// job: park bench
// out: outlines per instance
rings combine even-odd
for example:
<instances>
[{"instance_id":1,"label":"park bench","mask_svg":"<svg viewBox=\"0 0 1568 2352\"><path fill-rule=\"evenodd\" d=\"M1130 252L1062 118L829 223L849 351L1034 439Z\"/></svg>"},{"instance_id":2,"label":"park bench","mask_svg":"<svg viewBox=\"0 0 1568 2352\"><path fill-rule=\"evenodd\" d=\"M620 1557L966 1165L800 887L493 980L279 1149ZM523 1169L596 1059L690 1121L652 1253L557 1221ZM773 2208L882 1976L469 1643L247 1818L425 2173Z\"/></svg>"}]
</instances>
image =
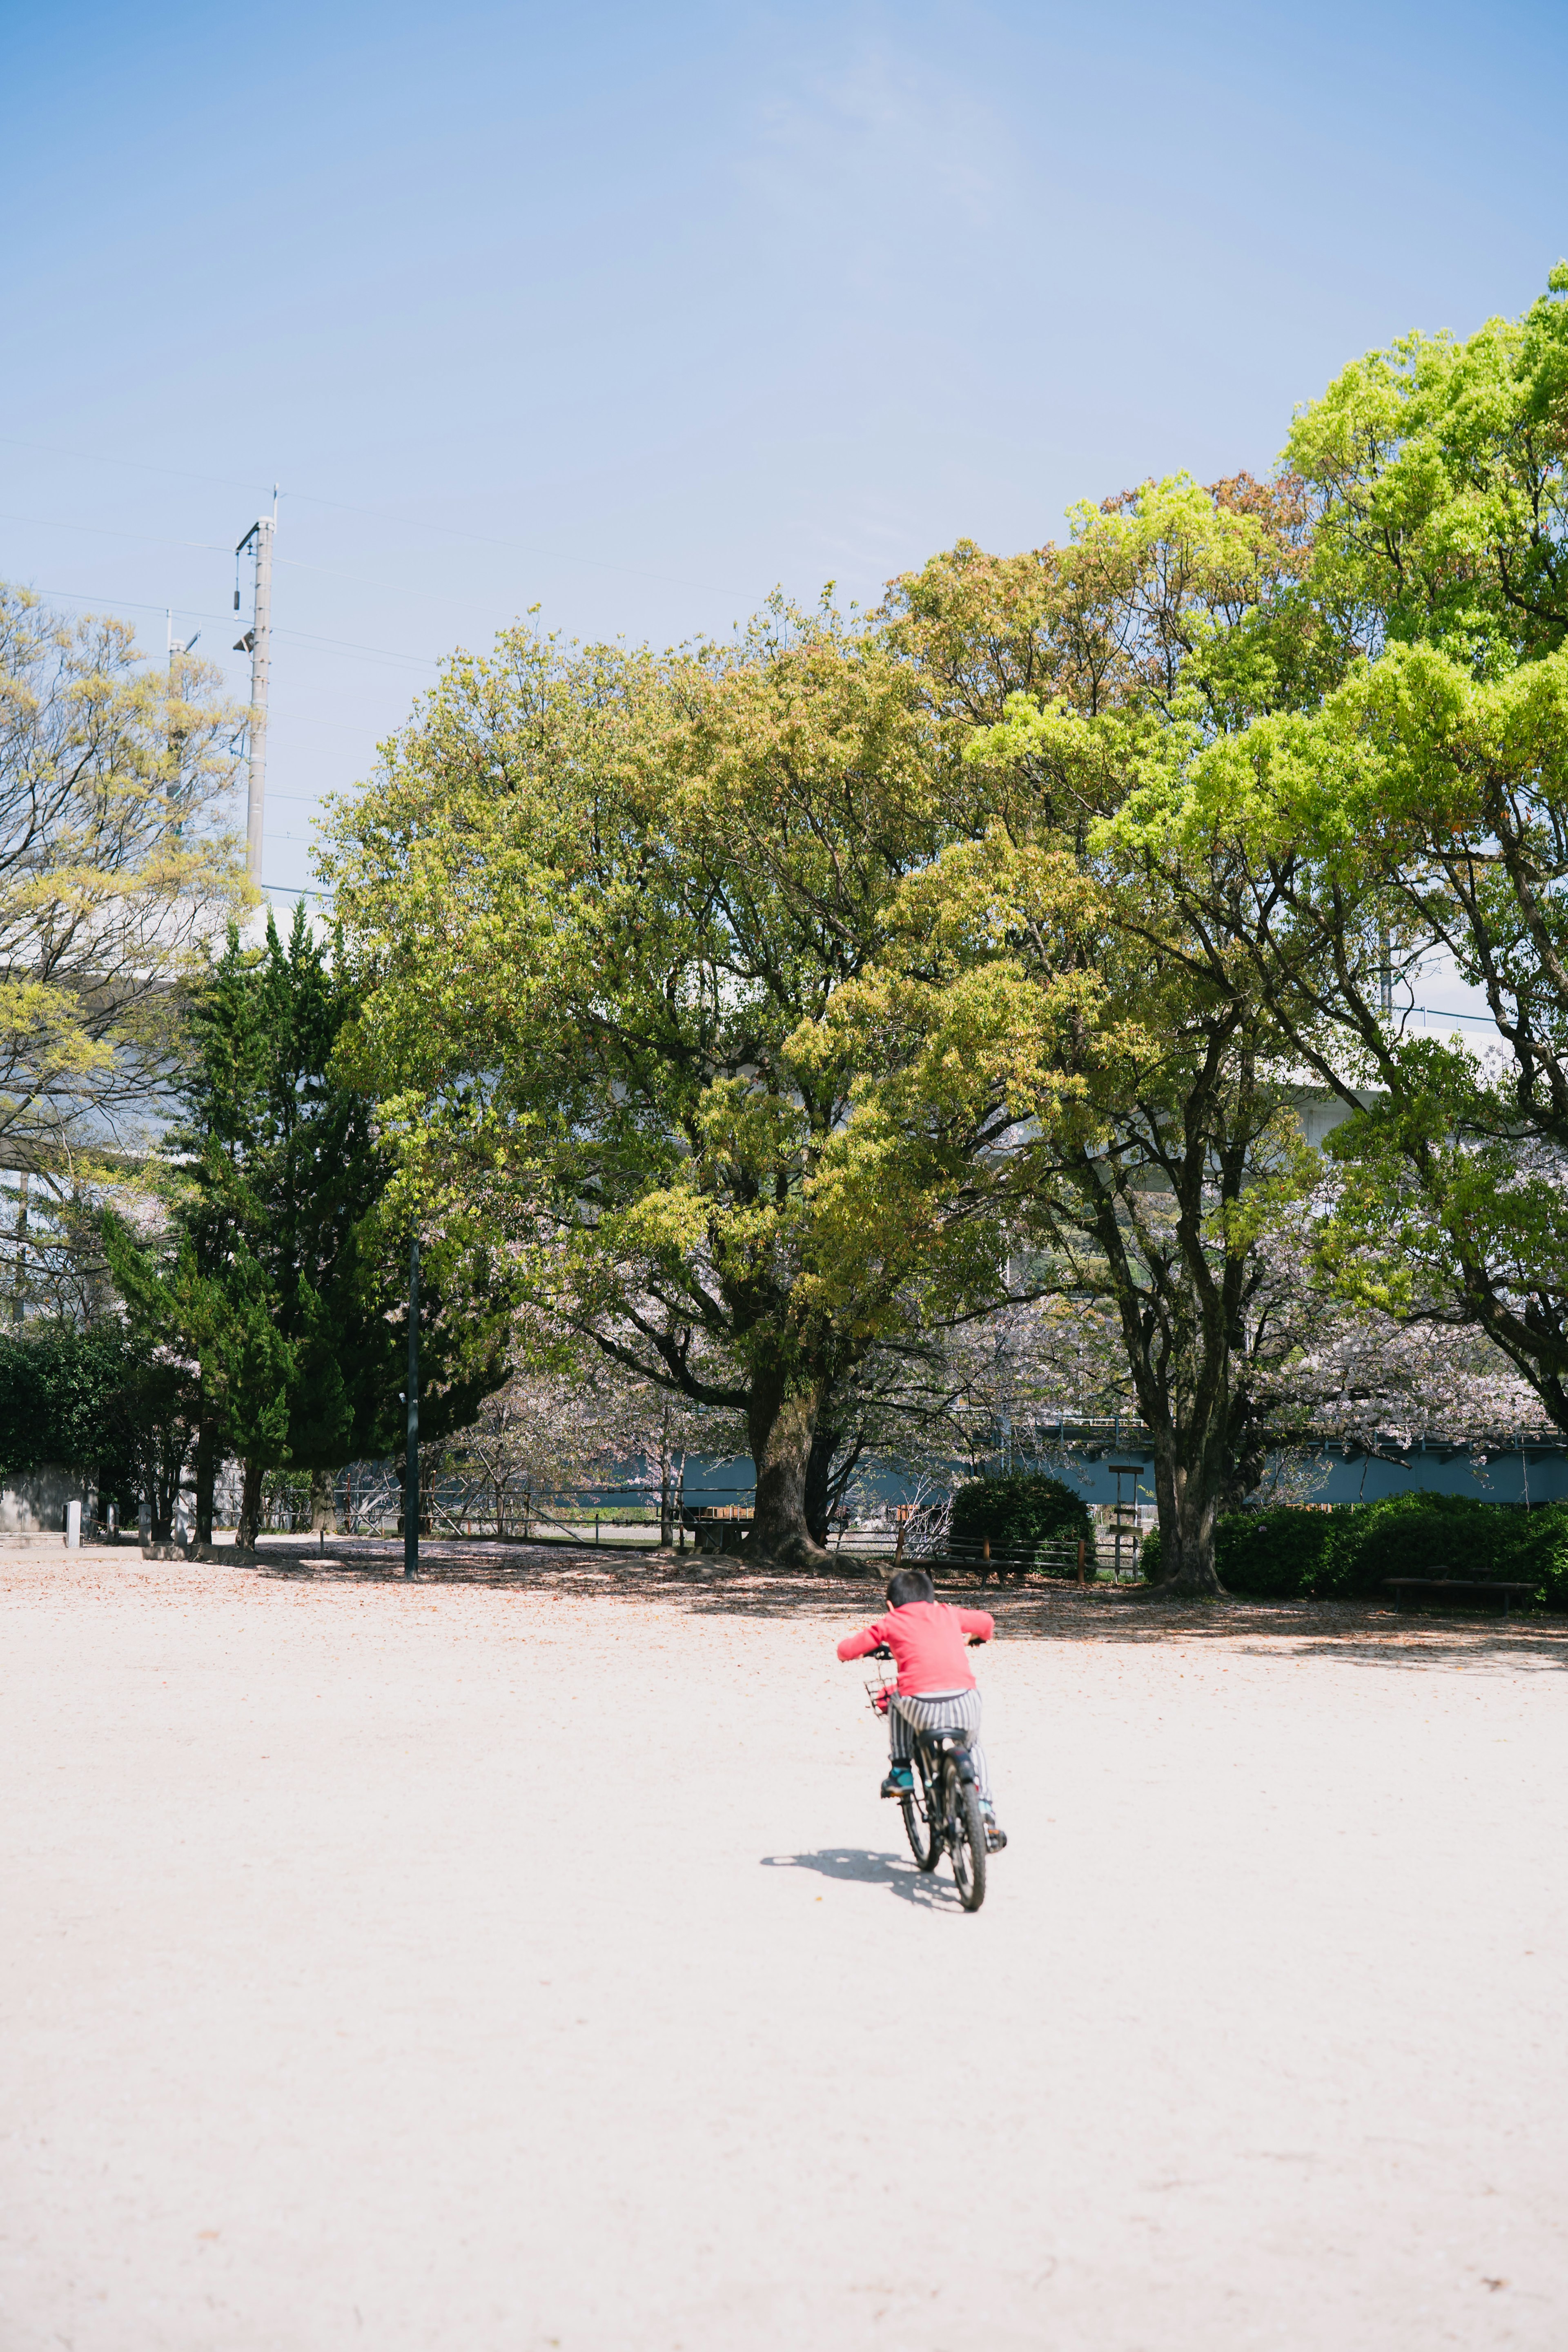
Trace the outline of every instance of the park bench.
<instances>
[{"instance_id":1,"label":"park bench","mask_svg":"<svg viewBox=\"0 0 1568 2352\"><path fill-rule=\"evenodd\" d=\"M1406 1602L1415 1607L1451 1606L1500 1600L1505 1619L1513 1601L1528 1601L1538 1588L1531 1583L1510 1581L1485 1576L1466 1578L1455 1576L1438 1566L1421 1576L1395 1576L1383 1580L1385 1589L1394 1593L1396 1612L1402 1613Z\"/></svg>"}]
</instances>

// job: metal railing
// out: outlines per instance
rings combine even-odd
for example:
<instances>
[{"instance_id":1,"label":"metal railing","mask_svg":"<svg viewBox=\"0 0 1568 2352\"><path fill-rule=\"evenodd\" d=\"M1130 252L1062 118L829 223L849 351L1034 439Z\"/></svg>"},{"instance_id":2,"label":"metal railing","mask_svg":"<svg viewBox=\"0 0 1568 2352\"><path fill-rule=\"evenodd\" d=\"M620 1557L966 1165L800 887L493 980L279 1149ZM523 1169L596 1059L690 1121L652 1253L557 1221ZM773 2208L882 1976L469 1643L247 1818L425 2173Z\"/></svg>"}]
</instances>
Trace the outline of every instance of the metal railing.
<instances>
[{"instance_id":1,"label":"metal railing","mask_svg":"<svg viewBox=\"0 0 1568 2352\"><path fill-rule=\"evenodd\" d=\"M983 1582L994 1575L998 1581L1021 1582L1032 1575L1057 1580L1137 1580L1136 1540L1124 1541L1107 1561L1092 1541L1031 1542L1013 1547L984 1538L949 1539L939 1549L927 1552L904 1551L894 1555L939 1577L954 1571Z\"/></svg>"},{"instance_id":2,"label":"metal railing","mask_svg":"<svg viewBox=\"0 0 1568 2352\"><path fill-rule=\"evenodd\" d=\"M498 1514L492 1482L439 1474L422 1488L423 1531L436 1536L580 1544L646 1550L659 1541L661 1519L659 1489L624 1483L526 1493ZM925 1508L889 1506L883 1519L853 1521L843 1511L834 1515L826 1543L831 1554L886 1565L919 1565L938 1577L1019 1581L1031 1575L1059 1580L1078 1578L1081 1550L1077 1539L1015 1545L950 1538L946 1501ZM751 1528L751 1488L710 1486L672 1496L674 1533L681 1549L738 1552ZM361 1463L338 1475L334 1503L345 1533L392 1536L398 1531L402 1492L392 1463ZM1089 1582L1115 1572L1090 1542L1084 1549L1083 1573ZM1121 1551L1120 1572L1135 1574L1136 1549L1129 1538ZM1102 1533L1101 1553L1110 1549Z\"/></svg>"},{"instance_id":3,"label":"metal railing","mask_svg":"<svg viewBox=\"0 0 1568 2352\"><path fill-rule=\"evenodd\" d=\"M540 1487L521 1481L505 1485L481 1475L422 1465L421 1494L422 1529L434 1535L489 1537L505 1540L618 1540L643 1545L657 1540L662 1517L659 1483L611 1482L567 1487ZM336 1475L334 1507L346 1533L392 1535L401 1526L402 1490L394 1463L356 1463ZM672 1517L689 1544L698 1527L722 1513L734 1526L748 1522L750 1504L730 1499L752 1494L750 1483L672 1493ZM308 1510L302 1501L297 1515L308 1526Z\"/></svg>"}]
</instances>

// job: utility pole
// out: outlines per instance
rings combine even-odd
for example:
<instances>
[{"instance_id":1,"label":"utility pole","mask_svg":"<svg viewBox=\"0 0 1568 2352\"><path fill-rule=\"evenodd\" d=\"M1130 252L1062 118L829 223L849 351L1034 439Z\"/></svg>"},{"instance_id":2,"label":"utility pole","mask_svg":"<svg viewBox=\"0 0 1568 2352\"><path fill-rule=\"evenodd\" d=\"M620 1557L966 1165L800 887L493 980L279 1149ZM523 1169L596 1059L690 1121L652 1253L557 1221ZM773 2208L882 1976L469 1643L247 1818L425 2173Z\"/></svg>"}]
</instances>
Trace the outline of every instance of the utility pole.
<instances>
[{"instance_id":1,"label":"utility pole","mask_svg":"<svg viewBox=\"0 0 1568 2352\"><path fill-rule=\"evenodd\" d=\"M176 660L191 653L199 640L201 632L197 630L189 640L181 643L173 640L172 624L172 608L166 608L166 632L169 676L172 682L175 674Z\"/></svg>"},{"instance_id":2,"label":"utility pole","mask_svg":"<svg viewBox=\"0 0 1568 2352\"><path fill-rule=\"evenodd\" d=\"M409 1300L409 1324L406 1403L406 1445L404 1495L404 1579L416 1579L419 1573L418 1548L420 1507L418 1447L419 1340L418 1321L419 1297L419 1244L416 1231L411 1240Z\"/></svg>"},{"instance_id":3,"label":"utility pole","mask_svg":"<svg viewBox=\"0 0 1568 2352\"><path fill-rule=\"evenodd\" d=\"M236 546L236 559L250 549L254 558L254 601L252 627L235 644L235 650L250 652L252 661L251 698L248 746L247 838L247 876L255 884L260 884L263 854L272 555L277 522L277 491L275 488L273 516L258 520ZM240 608L240 593L235 585L235 608Z\"/></svg>"}]
</instances>

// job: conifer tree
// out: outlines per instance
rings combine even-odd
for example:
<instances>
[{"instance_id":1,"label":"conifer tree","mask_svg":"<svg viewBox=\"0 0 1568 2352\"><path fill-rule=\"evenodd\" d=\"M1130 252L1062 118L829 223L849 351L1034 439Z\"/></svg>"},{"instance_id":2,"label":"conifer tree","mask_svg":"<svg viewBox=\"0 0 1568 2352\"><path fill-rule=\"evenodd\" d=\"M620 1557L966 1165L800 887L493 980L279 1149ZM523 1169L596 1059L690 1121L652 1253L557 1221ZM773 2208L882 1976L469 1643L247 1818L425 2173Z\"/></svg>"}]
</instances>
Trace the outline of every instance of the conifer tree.
<instances>
[{"instance_id":1,"label":"conifer tree","mask_svg":"<svg viewBox=\"0 0 1568 2352\"><path fill-rule=\"evenodd\" d=\"M172 1213L161 1243L142 1244L120 1220L107 1220L106 1248L134 1321L193 1370L197 1539L210 1541L215 1473L227 1454L244 1463L241 1539L256 1535L265 1472L284 1465L322 1475L354 1458L392 1452L401 1423L407 1318L399 1248L381 1211L388 1167L373 1132L373 1103L336 1073L333 1049L358 1001L338 955L315 938L301 906L285 946L270 916L263 949L245 950L235 929L189 1009L191 1056L182 1088L182 1118L164 1151ZM505 1372L506 1299L486 1295L481 1263L476 1310L459 1323L446 1312L453 1272L437 1245L422 1294L422 1355L430 1393L423 1422L429 1439L462 1425Z\"/></svg>"}]
</instances>

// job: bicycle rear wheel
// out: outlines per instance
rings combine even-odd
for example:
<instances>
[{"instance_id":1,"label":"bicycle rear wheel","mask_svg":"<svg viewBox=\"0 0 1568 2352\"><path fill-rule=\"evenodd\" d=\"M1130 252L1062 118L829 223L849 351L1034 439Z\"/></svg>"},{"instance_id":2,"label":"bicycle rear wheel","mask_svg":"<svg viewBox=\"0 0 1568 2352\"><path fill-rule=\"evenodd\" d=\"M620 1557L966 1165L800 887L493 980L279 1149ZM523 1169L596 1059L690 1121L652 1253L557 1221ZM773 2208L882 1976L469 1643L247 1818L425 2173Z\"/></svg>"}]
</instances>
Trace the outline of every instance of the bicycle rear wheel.
<instances>
[{"instance_id":1,"label":"bicycle rear wheel","mask_svg":"<svg viewBox=\"0 0 1568 2352\"><path fill-rule=\"evenodd\" d=\"M978 1910L985 1898L987 1853L984 1826L975 1786L961 1780L956 1765L949 1759L945 1775L948 1843L951 1852L955 1879L964 1909L971 1912Z\"/></svg>"}]
</instances>

